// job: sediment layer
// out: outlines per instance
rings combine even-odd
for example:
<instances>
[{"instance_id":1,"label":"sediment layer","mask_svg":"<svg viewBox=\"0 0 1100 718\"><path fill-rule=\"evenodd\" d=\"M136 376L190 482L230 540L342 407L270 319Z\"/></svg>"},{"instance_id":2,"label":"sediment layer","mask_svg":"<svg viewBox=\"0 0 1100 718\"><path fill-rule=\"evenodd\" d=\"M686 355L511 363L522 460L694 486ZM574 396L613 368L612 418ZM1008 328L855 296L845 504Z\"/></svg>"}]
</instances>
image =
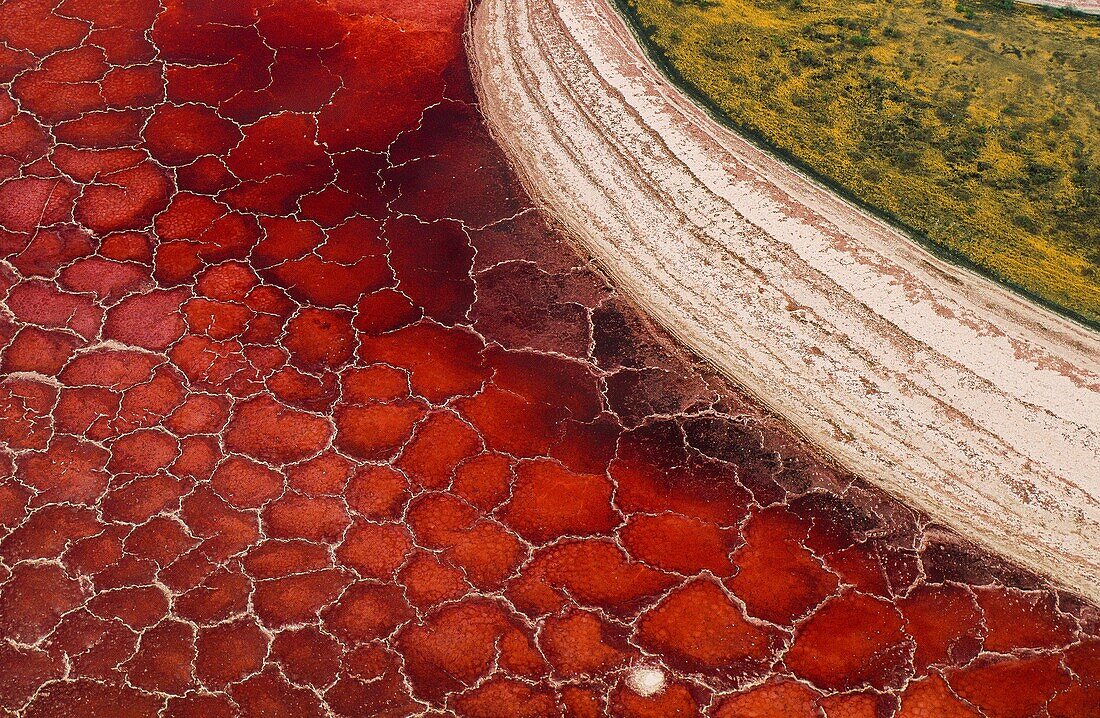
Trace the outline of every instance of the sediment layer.
<instances>
[{"instance_id":1,"label":"sediment layer","mask_svg":"<svg viewBox=\"0 0 1100 718\"><path fill-rule=\"evenodd\" d=\"M751 145L693 104L660 74L607 0L486 0L479 7L470 37L483 113L533 195L553 213L624 291L684 343L767 403L841 463L970 537L1094 599L1100 598L1100 362L1100 338L970 272L937 260L905 236Z\"/></svg>"}]
</instances>

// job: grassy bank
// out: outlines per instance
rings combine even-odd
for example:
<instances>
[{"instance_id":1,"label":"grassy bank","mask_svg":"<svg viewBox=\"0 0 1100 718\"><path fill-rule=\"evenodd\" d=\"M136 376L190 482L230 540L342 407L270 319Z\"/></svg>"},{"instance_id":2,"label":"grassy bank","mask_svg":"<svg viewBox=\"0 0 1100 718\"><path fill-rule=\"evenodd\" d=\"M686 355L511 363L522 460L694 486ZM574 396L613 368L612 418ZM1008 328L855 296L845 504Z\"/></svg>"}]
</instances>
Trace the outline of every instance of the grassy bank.
<instances>
[{"instance_id":1,"label":"grassy bank","mask_svg":"<svg viewBox=\"0 0 1100 718\"><path fill-rule=\"evenodd\" d=\"M655 54L680 82L707 99L729 122L953 256L1093 326L1100 325L1100 21L996 0L978 3L931 0L844 2L837 0L620 0Z\"/></svg>"}]
</instances>

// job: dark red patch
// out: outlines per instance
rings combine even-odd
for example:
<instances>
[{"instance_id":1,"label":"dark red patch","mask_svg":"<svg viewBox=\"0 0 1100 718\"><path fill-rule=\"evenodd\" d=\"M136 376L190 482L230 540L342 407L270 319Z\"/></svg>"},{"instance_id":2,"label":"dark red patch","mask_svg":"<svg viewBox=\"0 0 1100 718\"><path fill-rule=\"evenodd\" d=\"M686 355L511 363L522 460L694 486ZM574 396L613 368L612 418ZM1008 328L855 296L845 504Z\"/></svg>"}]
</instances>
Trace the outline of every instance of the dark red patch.
<instances>
[{"instance_id":1,"label":"dark red patch","mask_svg":"<svg viewBox=\"0 0 1100 718\"><path fill-rule=\"evenodd\" d=\"M210 689L221 689L227 684L241 679L262 669L268 650L268 638L253 620L244 619L200 629L196 640L197 656L195 663L195 677Z\"/></svg>"},{"instance_id":2,"label":"dark red patch","mask_svg":"<svg viewBox=\"0 0 1100 718\"><path fill-rule=\"evenodd\" d=\"M1058 692L1072 686L1072 680L1056 656L1026 655L1021 657L994 657L980 659L966 668L950 672L947 677L948 682L958 695L980 710L989 718L1023 718L1034 715Z\"/></svg>"},{"instance_id":3,"label":"dark red patch","mask_svg":"<svg viewBox=\"0 0 1100 718\"><path fill-rule=\"evenodd\" d=\"M782 642L782 634L776 629L748 622L742 610L713 582L702 578L672 592L642 618L639 624L638 639L643 646L666 656L672 665L688 672L704 673L719 681L734 682L758 675L770 664Z\"/></svg>"},{"instance_id":4,"label":"dark red patch","mask_svg":"<svg viewBox=\"0 0 1100 718\"><path fill-rule=\"evenodd\" d=\"M574 473L553 462L521 463L516 470L517 478L512 490L511 500L502 511L502 519L528 541L542 543L564 536L581 536L607 533L620 521L619 517L611 505L612 484L605 476Z\"/></svg>"},{"instance_id":5,"label":"dark red patch","mask_svg":"<svg viewBox=\"0 0 1100 718\"><path fill-rule=\"evenodd\" d=\"M982 615L970 593L966 589L949 584L919 586L898 602L898 606L906 620L905 630L916 642L914 666L919 675L934 665L963 664L976 656L981 648L983 631L981 621Z\"/></svg>"},{"instance_id":6,"label":"dark red patch","mask_svg":"<svg viewBox=\"0 0 1100 718\"><path fill-rule=\"evenodd\" d=\"M319 453L327 443L332 433L329 423L317 416L290 409L265 396L242 403L235 407L226 431L225 444L232 450L261 461L279 464L297 462Z\"/></svg>"},{"instance_id":7,"label":"dark red patch","mask_svg":"<svg viewBox=\"0 0 1100 718\"><path fill-rule=\"evenodd\" d=\"M746 545L734 554L733 559L738 568L737 574L726 584L743 599L750 614L787 626L834 593L839 585L839 579L823 567L820 561L801 542L807 534L807 527L789 512L782 509L767 509L752 516L744 529Z\"/></svg>"},{"instance_id":8,"label":"dark red patch","mask_svg":"<svg viewBox=\"0 0 1100 718\"><path fill-rule=\"evenodd\" d=\"M866 686L883 690L901 685L907 676L912 648L902 631L904 619L895 607L879 599L848 590L829 600L806 622L797 629L794 642L784 659L787 666L798 675L824 689L842 691Z\"/></svg>"},{"instance_id":9,"label":"dark red patch","mask_svg":"<svg viewBox=\"0 0 1100 718\"><path fill-rule=\"evenodd\" d=\"M734 568L730 560L730 553L740 542L740 536L736 531L719 527L711 523L672 514L657 515L633 515L620 533L623 544L631 554L657 568L693 575L706 569L718 576L728 576Z\"/></svg>"}]
</instances>

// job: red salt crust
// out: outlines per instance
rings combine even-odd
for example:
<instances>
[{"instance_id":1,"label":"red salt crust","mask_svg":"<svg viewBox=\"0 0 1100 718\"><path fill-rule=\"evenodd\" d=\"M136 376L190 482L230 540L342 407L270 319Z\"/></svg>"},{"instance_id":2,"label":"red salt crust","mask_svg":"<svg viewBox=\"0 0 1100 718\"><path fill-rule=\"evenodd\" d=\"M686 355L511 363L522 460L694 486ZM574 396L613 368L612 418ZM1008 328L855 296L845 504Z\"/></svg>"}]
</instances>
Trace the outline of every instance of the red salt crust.
<instances>
[{"instance_id":1,"label":"red salt crust","mask_svg":"<svg viewBox=\"0 0 1100 718\"><path fill-rule=\"evenodd\" d=\"M77 582L67 577L57 566L25 564L15 568L6 583L10 584L12 590L6 590L0 600L0 622L5 636L30 645L48 634L64 613L80 605L85 594Z\"/></svg>"},{"instance_id":2,"label":"red salt crust","mask_svg":"<svg viewBox=\"0 0 1100 718\"><path fill-rule=\"evenodd\" d=\"M244 715L269 716L276 718L321 718L323 713L317 696L306 689L293 686L279 673L273 668L268 668L262 673L253 676L241 683L234 684L230 689L230 697L240 708Z\"/></svg>"},{"instance_id":3,"label":"red salt crust","mask_svg":"<svg viewBox=\"0 0 1100 718\"><path fill-rule=\"evenodd\" d=\"M729 556L739 540L737 532L702 521L673 514L667 514L658 516L636 515L631 518L621 533L623 544L630 552L649 564L662 569L688 574L694 574L706 569L719 576L728 575L734 571Z\"/></svg>"},{"instance_id":4,"label":"red salt crust","mask_svg":"<svg viewBox=\"0 0 1100 718\"><path fill-rule=\"evenodd\" d=\"M978 603L985 616L986 633L984 644L986 651L1007 652L1021 648L1050 649L1063 647L1073 640L1073 626L1071 621L1057 611L1054 595L1046 594L1033 594L996 588L980 588L975 591Z\"/></svg>"},{"instance_id":5,"label":"red salt crust","mask_svg":"<svg viewBox=\"0 0 1100 718\"><path fill-rule=\"evenodd\" d=\"M210 480L212 488L226 501L239 508L255 508L280 495L284 487L284 481L281 475L264 465L239 456L230 456L214 472Z\"/></svg>"},{"instance_id":6,"label":"red salt crust","mask_svg":"<svg viewBox=\"0 0 1100 718\"><path fill-rule=\"evenodd\" d=\"M422 308L426 316L446 324L462 321L474 302L475 284L470 274L474 252L468 237L459 224L452 222L436 222L425 224L410 218L400 218L386 223L384 232L391 250L390 261L398 281L397 287L416 305Z\"/></svg>"},{"instance_id":7,"label":"red salt crust","mask_svg":"<svg viewBox=\"0 0 1100 718\"><path fill-rule=\"evenodd\" d=\"M398 577L399 583L405 587L405 594L410 603L423 610L448 600L456 599L466 594L470 589L462 571L445 563L435 554L422 552L414 554L400 570Z\"/></svg>"},{"instance_id":8,"label":"red salt crust","mask_svg":"<svg viewBox=\"0 0 1100 718\"><path fill-rule=\"evenodd\" d=\"M753 615L783 625L788 625L835 592L839 582L838 578L826 570L812 552L801 543L809 530L793 514L782 508L764 510L752 517L744 527L745 545L734 554L733 559L739 570L726 584L744 598L748 611Z\"/></svg>"},{"instance_id":9,"label":"red salt crust","mask_svg":"<svg viewBox=\"0 0 1100 718\"><path fill-rule=\"evenodd\" d=\"M415 434L403 451L396 465L419 486L431 489L445 488L450 482L450 476L459 462L476 454L481 448L481 441L476 431L452 414L440 412L429 415L417 428Z\"/></svg>"},{"instance_id":10,"label":"red salt crust","mask_svg":"<svg viewBox=\"0 0 1100 718\"><path fill-rule=\"evenodd\" d=\"M946 679L959 696L969 702L991 718L1021 718L1034 715L1057 693L1068 689L1074 682L1056 655L1026 655L1019 657L982 657L966 668L952 670Z\"/></svg>"},{"instance_id":11,"label":"red salt crust","mask_svg":"<svg viewBox=\"0 0 1100 718\"><path fill-rule=\"evenodd\" d=\"M171 510L179 505L179 500L193 485L190 481L159 473L155 475L138 477L110 490L104 497L102 504L104 517L110 520L138 523L148 520L160 511Z\"/></svg>"},{"instance_id":12,"label":"red salt crust","mask_svg":"<svg viewBox=\"0 0 1100 718\"><path fill-rule=\"evenodd\" d=\"M465 716L825 716L829 718L1095 716L1100 699L1100 612L967 545L866 485L824 464L772 417L676 349L595 275L526 199L478 116L460 36L468 4L454 0L346 3L9 0L0 9L0 300L0 638L0 715L177 718L454 715ZM629 679L643 665L665 678L650 696Z\"/></svg>"},{"instance_id":13,"label":"red salt crust","mask_svg":"<svg viewBox=\"0 0 1100 718\"><path fill-rule=\"evenodd\" d=\"M200 682L210 688L220 688L262 669L267 653L267 638L261 628L252 619L243 619L200 630L196 644L195 674Z\"/></svg>"},{"instance_id":14,"label":"red salt crust","mask_svg":"<svg viewBox=\"0 0 1100 718\"><path fill-rule=\"evenodd\" d=\"M577 536L607 534L620 520L610 503L613 486L605 476L574 473L553 462L540 461L520 464L517 469L511 499L501 513L501 519L527 541L539 544L568 535Z\"/></svg>"},{"instance_id":15,"label":"red salt crust","mask_svg":"<svg viewBox=\"0 0 1100 718\"><path fill-rule=\"evenodd\" d=\"M406 528L397 524L385 524L381 525L365 522L355 524L344 535L343 541L336 554L343 564L358 571L361 575L381 580L389 579L395 571L404 564L413 545L412 538Z\"/></svg>"},{"instance_id":16,"label":"red salt crust","mask_svg":"<svg viewBox=\"0 0 1100 718\"><path fill-rule=\"evenodd\" d=\"M982 714L957 696L940 676L934 675L910 685L903 694L899 718L915 718L927 716L940 716L944 718L979 718Z\"/></svg>"},{"instance_id":17,"label":"red salt crust","mask_svg":"<svg viewBox=\"0 0 1100 718\"><path fill-rule=\"evenodd\" d=\"M304 628L287 630L277 634L271 644L270 651L272 659L277 662L284 674L292 681L318 688L332 683L340 673L342 648L334 638L321 632L317 626L309 626Z\"/></svg>"},{"instance_id":18,"label":"red salt crust","mask_svg":"<svg viewBox=\"0 0 1100 718\"><path fill-rule=\"evenodd\" d=\"M846 591L830 599L796 631L794 644L783 660L798 675L804 676L820 688L841 691L855 688L870 687L882 690L899 687L908 671L912 647L902 631L904 619L895 607L879 599L855 592Z\"/></svg>"},{"instance_id":19,"label":"red salt crust","mask_svg":"<svg viewBox=\"0 0 1100 718\"><path fill-rule=\"evenodd\" d=\"M25 248L12 260L12 264L25 276L52 277L57 271L59 261L64 264L92 253L94 248L91 236L85 232L69 227L58 230L46 230L35 233L28 241ZM96 259L89 256L88 260Z\"/></svg>"},{"instance_id":20,"label":"red salt crust","mask_svg":"<svg viewBox=\"0 0 1100 718\"><path fill-rule=\"evenodd\" d=\"M327 444L332 432L329 423L321 418L285 407L269 397L262 396L236 406L226 431L225 441L228 449L258 460L278 464L300 461L318 453Z\"/></svg>"},{"instance_id":21,"label":"red salt crust","mask_svg":"<svg viewBox=\"0 0 1100 718\"><path fill-rule=\"evenodd\" d=\"M906 621L904 631L915 639L916 647L913 664L918 674L923 674L931 665L964 663L970 660L981 650L983 629L981 624L982 614L971 593L962 587L949 584L935 586L919 586L897 603Z\"/></svg>"},{"instance_id":22,"label":"red salt crust","mask_svg":"<svg viewBox=\"0 0 1100 718\"><path fill-rule=\"evenodd\" d=\"M179 105L159 105L147 123L144 130L145 147L154 158L166 165L187 165L203 155L218 155L226 153L240 141L242 134L238 126L231 121L221 118L214 109L201 105L188 103Z\"/></svg>"},{"instance_id":23,"label":"red salt crust","mask_svg":"<svg viewBox=\"0 0 1100 718\"><path fill-rule=\"evenodd\" d=\"M126 556L123 545L127 534L126 526L111 525L98 532L90 532L90 535L74 539L63 557L64 566L75 575L96 576L105 570L118 565L124 560L132 562L139 560L134 556Z\"/></svg>"},{"instance_id":24,"label":"red salt crust","mask_svg":"<svg viewBox=\"0 0 1100 718\"><path fill-rule=\"evenodd\" d=\"M638 639L642 646L663 653L674 667L705 673L720 685L724 682L732 683L759 675L774 659L782 641L782 634L774 628L750 623L741 610L714 582L700 579L674 591L643 616L639 624ZM707 616L706 621L700 621L701 616Z\"/></svg>"},{"instance_id":25,"label":"red salt crust","mask_svg":"<svg viewBox=\"0 0 1100 718\"><path fill-rule=\"evenodd\" d=\"M496 588L516 570L526 553L521 541L496 521L481 517L478 511L457 499L446 494L427 494L415 500L407 511L406 521L420 545L433 550L439 550L448 561L463 571L474 585L483 588Z\"/></svg>"},{"instance_id":26,"label":"red salt crust","mask_svg":"<svg viewBox=\"0 0 1100 718\"><path fill-rule=\"evenodd\" d=\"M275 578L287 575L315 570L329 566L329 556L326 547L303 540L269 541L258 545L249 551L242 561L244 569L249 576L255 579Z\"/></svg>"},{"instance_id":27,"label":"red salt crust","mask_svg":"<svg viewBox=\"0 0 1100 718\"><path fill-rule=\"evenodd\" d=\"M635 651L628 644L622 628L614 626L603 620L596 614L588 612L570 612L563 616L550 618L544 623L539 645L557 674L564 678L582 676L597 677L605 675L621 666Z\"/></svg>"},{"instance_id":28,"label":"red salt crust","mask_svg":"<svg viewBox=\"0 0 1100 718\"><path fill-rule=\"evenodd\" d=\"M163 592L152 586L131 588L122 588L112 591L100 593L89 601L87 606L94 615L104 619L117 619L133 630L140 631L159 622L167 614L168 602Z\"/></svg>"},{"instance_id":29,"label":"red salt crust","mask_svg":"<svg viewBox=\"0 0 1100 718\"><path fill-rule=\"evenodd\" d=\"M454 699L453 704L456 711L463 715L480 716L487 718L505 717L526 718L542 718L550 716L560 715L552 692L535 688L519 681L503 679L493 679L477 688Z\"/></svg>"},{"instance_id":30,"label":"red salt crust","mask_svg":"<svg viewBox=\"0 0 1100 718\"><path fill-rule=\"evenodd\" d=\"M315 458L288 468L286 472L290 487L307 494L341 494L347 485L350 477L357 470L353 461L334 453L325 453Z\"/></svg>"},{"instance_id":31,"label":"red salt crust","mask_svg":"<svg viewBox=\"0 0 1100 718\"><path fill-rule=\"evenodd\" d=\"M201 584L181 594L176 609L179 615L189 621L206 623L223 620L245 609L251 586L247 578L239 573L217 568L213 573L206 577Z\"/></svg>"},{"instance_id":32,"label":"red salt crust","mask_svg":"<svg viewBox=\"0 0 1100 718\"><path fill-rule=\"evenodd\" d=\"M404 656L415 693L427 698L442 697L463 685L471 685L492 666L497 650L494 646L499 642L501 646L499 660L502 666L529 677L544 672L542 661L524 634L519 620L497 603L478 599L461 604L445 606L427 617L422 625L415 625L398 637L397 646Z\"/></svg>"},{"instance_id":33,"label":"red salt crust","mask_svg":"<svg viewBox=\"0 0 1100 718\"><path fill-rule=\"evenodd\" d=\"M2 544L2 554L5 560L12 563L29 559L56 557L64 551L67 543L97 534L102 528L102 523L90 508L65 505L44 507L33 513L30 518L9 533Z\"/></svg>"},{"instance_id":34,"label":"red salt crust","mask_svg":"<svg viewBox=\"0 0 1100 718\"><path fill-rule=\"evenodd\" d=\"M166 718L231 718L236 715L235 709L226 696L193 693L183 697L170 698L162 714Z\"/></svg>"},{"instance_id":35,"label":"red salt crust","mask_svg":"<svg viewBox=\"0 0 1100 718\"><path fill-rule=\"evenodd\" d=\"M270 629L274 629L315 620L320 610L334 601L351 580L350 574L342 571L324 570L316 572L257 582L253 599L256 612L262 623Z\"/></svg>"},{"instance_id":36,"label":"red salt crust","mask_svg":"<svg viewBox=\"0 0 1100 718\"><path fill-rule=\"evenodd\" d=\"M144 632L139 643L137 652L121 667L128 675L131 683L141 689L177 694L183 693L192 683L192 665L195 659L194 627L181 621L166 620Z\"/></svg>"},{"instance_id":37,"label":"red salt crust","mask_svg":"<svg viewBox=\"0 0 1100 718\"><path fill-rule=\"evenodd\" d=\"M484 511L490 511L504 501L510 491L512 466L512 462L508 457L497 454L481 454L458 466L455 470L451 489L454 494L460 498Z\"/></svg>"},{"instance_id":38,"label":"red salt crust","mask_svg":"<svg viewBox=\"0 0 1100 718\"><path fill-rule=\"evenodd\" d=\"M701 703L687 685L675 684L654 695L642 696L625 686L620 686L611 694L610 715L616 718L658 718L671 715L701 715Z\"/></svg>"},{"instance_id":39,"label":"red salt crust","mask_svg":"<svg viewBox=\"0 0 1100 718\"><path fill-rule=\"evenodd\" d=\"M335 447L353 458L368 461L383 459L395 453L411 437L415 424L422 419L427 409L423 402L412 399L381 403L376 402L364 405L338 406L334 413L336 428Z\"/></svg>"},{"instance_id":40,"label":"red salt crust","mask_svg":"<svg viewBox=\"0 0 1100 718\"><path fill-rule=\"evenodd\" d=\"M764 718L815 718L820 715L817 709L817 692L803 684L789 681L770 681L757 687L726 699L720 703L714 715L718 718L741 718L749 716Z\"/></svg>"},{"instance_id":41,"label":"red salt crust","mask_svg":"<svg viewBox=\"0 0 1100 718\"><path fill-rule=\"evenodd\" d=\"M265 507L261 513L265 535L272 538L290 539L299 538L317 543L332 543L338 540L351 521L343 502L335 497L312 497L288 492Z\"/></svg>"},{"instance_id":42,"label":"red salt crust","mask_svg":"<svg viewBox=\"0 0 1100 718\"><path fill-rule=\"evenodd\" d=\"M404 598L400 589L395 586L381 586L369 583L359 583L349 588L334 605L326 609L322 614L323 626L346 645L385 638L414 616L412 608Z\"/></svg>"},{"instance_id":43,"label":"red salt crust","mask_svg":"<svg viewBox=\"0 0 1100 718\"><path fill-rule=\"evenodd\" d=\"M104 470L110 455L98 445L68 437L59 437L44 451L27 452L20 463L16 475L23 484L36 491L34 503L40 505L58 502L92 503L102 494L108 483L108 474Z\"/></svg>"},{"instance_id":44,"label":"red salt crust","mask_svg":"<svg viewBox=\"0 0 1100 718\"><path fill-rule=\"evenodd\" d=\"M346 493L346 499L350 508L355 512L369 518L397 518L409 497L407 479L400 473L390 468L375 466L365 466L356 471L349 481Z\"/></svg>"},{"instance_id":45,"label":"red salt crust","mask_svg":"<svg viewBox=\"0 0 1100 718\"><path fill-rule=\"evenodd\" d=\"M137 557L151 560L162 566L169 565L175 558L197 545L197 540L189 534L186 527L175 518L157 517L134 529L126 538L124 544L125 551Z\"/></svg>"}]
</instances>

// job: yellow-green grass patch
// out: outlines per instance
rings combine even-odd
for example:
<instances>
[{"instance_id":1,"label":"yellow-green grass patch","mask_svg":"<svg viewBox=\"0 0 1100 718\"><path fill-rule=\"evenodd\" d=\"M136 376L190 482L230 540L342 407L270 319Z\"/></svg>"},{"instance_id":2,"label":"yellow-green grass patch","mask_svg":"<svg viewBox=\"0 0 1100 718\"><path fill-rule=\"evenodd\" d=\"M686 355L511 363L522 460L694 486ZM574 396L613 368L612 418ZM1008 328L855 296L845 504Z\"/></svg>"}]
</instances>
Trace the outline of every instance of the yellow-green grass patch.
<instances>
[{"instance_id":1,"label":"yellow-green grass patch","mask_svg":"<svg viewBox=\"0 0 1100 718\"><path fill-rule=\"evenodd\" d=\"M956 258L1093 326L1100 325L1100 20L994 0L981 1L901 0L870 2L830 0L618 0L660 62L688 89L704 98L733 125Z\"/></svg>"}]
</instances>

